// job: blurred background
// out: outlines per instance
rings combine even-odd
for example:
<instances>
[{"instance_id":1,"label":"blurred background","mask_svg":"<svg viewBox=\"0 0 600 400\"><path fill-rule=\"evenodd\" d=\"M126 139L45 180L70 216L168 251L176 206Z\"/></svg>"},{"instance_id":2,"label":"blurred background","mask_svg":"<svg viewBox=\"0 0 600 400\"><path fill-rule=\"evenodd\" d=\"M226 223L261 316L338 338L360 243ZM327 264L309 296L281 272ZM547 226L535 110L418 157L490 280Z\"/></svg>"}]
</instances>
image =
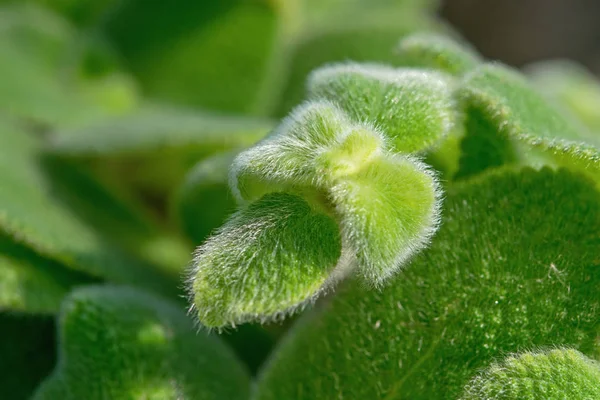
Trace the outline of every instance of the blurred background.
<instances>
[{"instance_id":1,"label":"blurred background","mask_svg":"<svg viewBox=\"0 0 600 400\"><path fill-rule=\"evenodd\" d=\"M504 1L482 0L444 0L439 14L454 27L487 58L496 59L515 66L521 66L536 61L548 59L566 58L578 61L596 73L600 73L600 2L595 0L512 0Z\"/></svg>"},{"instance_id":2,"label":"blurred background","mask_svg":"<svg viewBox=\"0 0 600 400\"><path fill-rule=\"evenodd\" d=\"M177 299L185 307L181 280L194 248L236 208L227 188L227 168L236 152L260 139L303 98L305 78L313 68L336 61L377 61L399 66L411 64L393 50L402 37L415 32L430 31L444 33L471 44L486 57L522 68L544 86L551 86L595 131L600 131L599 111L586 105L600 103L600 87L589 78L600 73L600 1L596 0L59 0L0 0L0 332L26 341L1 340L0 386L24 397L55 363L54 318L63 296L75 285L103 281L137 285ZM286 325L265 328L247 325L224 335L254 372ZM580 63L585 69L564 62L551 64L557 68L534 68L530 64L547 59L566 59ZM18 371L26 370L32 384L23 385ZM566 70L572 73L567 79L555 79ZM585 102L585 96L594 96L595 102Z\"/></svg>"}]
</instances>

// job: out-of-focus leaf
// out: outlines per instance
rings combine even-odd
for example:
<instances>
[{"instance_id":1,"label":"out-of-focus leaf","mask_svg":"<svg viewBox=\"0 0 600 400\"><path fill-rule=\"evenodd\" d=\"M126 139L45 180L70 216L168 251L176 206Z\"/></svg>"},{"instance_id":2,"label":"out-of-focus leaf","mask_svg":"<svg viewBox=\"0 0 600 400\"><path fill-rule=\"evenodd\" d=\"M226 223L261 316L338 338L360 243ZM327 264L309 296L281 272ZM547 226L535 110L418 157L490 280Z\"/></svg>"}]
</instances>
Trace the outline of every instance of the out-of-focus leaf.
<instances>
[{"instance_id":1,"label":"out-of-focus leaf","mask_svg":"<svg viewBox=\"0 0 600 400\"><path fill-rule=\"evenodd\" d=\"M433 1L305 1L232 0L190 5L181 0L167 4L130 0L113 12L105 27L108 34L117 44L134 74L140 78L145 89L153 96L199 106L233 112L260 115L283 115L302 99L304 79L312 69L326 62L349 60L388 60L391 56L391 49L401 35L419 28L424 29L436 25L425 17L425 12L433 7Z\"/></svg>"},{"instance_id":2,"label":"out-of-focus leaf","mask_svg":"<svg viewBox=\"0 0 600 400\"><path fill-rule=\"evenodd\" d=\"M600 364L588 358L576 350L566 349L557 349L544 352L528 352L508 357L501 362L492 364L482 373L473 379L467 386L460 400L530 400L553 399L588 400L600 398Z\"/></svg>"},{"instance_id":3,"label":"out-of-focus leaf","mask_svg":"<svg viewBox=\"0 0 600 400\"><path fill-rule=\"evenodd\" d=\"M440 73L409 69L398 69L376 64L342 64L321 68L311 74L308 84L309 97L315 99L324 99L335 103L355 121L371 123L389 138L394 151L406 153L423 153L440 143L454 129L457 111L453 95L453 83Z\"/></svg>"},{"instance_id":4,"label":"out-of-focus leaf","mask_svg":"<svg viewBox=\"0 0 600 400\"><path fill-rule=\"evenodd\" d=\"M59 308L60 302L70 289L79 284L90 282L90 278L68 269L56 262L42 257L24 246L16 243L4 235L0 235L0 311L14 311L32 313L55 313Z\"/></svg>"},{"instance_id":5,"label":"out-of-focus leaf","mask_svg":"<svg viewBox=\"0 0 600 400\"><path fill-rule=\"evenodd\" d=\"M30 316L15 314L0 313L0 332L2 332L2 340L0 340L0 352L1 356L0 369L0 398L14 400L29 400L37 385L51 372L56 359L55 348L55 327L53 321L50 317Z\"/></svg>"},{"instance_id":6,"label":"out-of-focus leaf","mask_svg":"<svg viewBox=\"0 0 600 400\"><path fill-rule=\"evenodd\" d=\"M392 52L399 39L416 30L425 29L440 29L420 13L408 12L400 7L393 7L370 13L368 9L363 9L356 15L347 16L342 23L327 23L323 25L306 27L302 34L294 38L287 54L287 68L280 78L273 83L272 104L265 107L271 115L284 116L305 97L305 82L311 71L326 64L351 60L358 62L366 61L371 62L377 61L393 64L397 57Z\"/></svg>"},{"instance_id":7,"label":"out-of-focus leaf","mask_svg":"<svg viewBox=\"0 0 600 400\"><path fill-rule=\"evenodd\" d=\"M461 174L465 176L497 164L508 163L516 161L535 164L540 158L543 163L552 163L568 167L585 173L596 181L600 180L600 137L593 134L536 91L522 76L506 67L486 64L477 68L467 75L460 89L460 95L464 103L467 117L472 123L467 122L467 131L463 147L464 157L461 161ZM480 160L480 165L473 165L476 160Z\"/></svg>"},{"instance_id":8,"label":"out-of-focus leaf","mask_svg":"<svg viewBox=\"0 0 600 400\"><path fill-rule=\"evenodd\" d=\"M155 106L148 106L128 115L107 120L82 128L61 130L52 140L52 150L63 155L86 156L120 155L127 156L147 153L154 154L164 152L176 151L180 149L193 149L200 154L209 154L241 146L248 146L264 136L273 125L269 120L218 115L184 109Z\"/></svg>"},{"instance_id":9,"label":"out-of-focus leaf","mask_svg":"<svg viewBox=\"0 0 600 400\"><path fill-rule=\"evenodd\" d=\"M173 212L179 226L193 241L197 245L203 242L213 230L222 225L228 216L236 210L236 202L229 188L228 181L229 168L237 152L234 151L215 155L200 162L187 174L182 185L178 189L173 202Z\"/></svg>"},{"instance_id":10,"label":"out-of-focus leaf","mask_svg":"<svg viewBox=\"0 0 600 400\"><path fill-rule=\"evenodd\" d=\"M53 126L70 126L112 115L129 111L136 101L135 88L130 79L121 74L110 74L102 78L90 79L81 79L80 70L83 56L88 49L85 42L69 24L58 16L25 1L23 4L13 4L0 7L0 57L3 61L0 65L0 110L18 117L32 120L37 123Z\"/></svg>"},{"instance_id":11,"label":"out-of-focus leaf","mask_svg":"<svg viewBox=\"0 0 600 400\"><path fill-rule=\"evenodd\" d=\"M117 0L89 0L85 1L77 0L36 0L41 4L68 18L71 21L80 26L85 26L94 25L102 17L116 5L120 2Z\"/></svg>"},{"instance_id":12,"label":"out-of-focus leaf","mask_svg":"<svg viewBox=\"0 0 600 400\"><path fill-rule=\"evenodd\" d=\"M191 322L179 307L142 291L122 287L92 286L75 291L64 300L59 319L59 361L54 372L39 388L33 398L38 399L88 400L145 398L160 399L241 399L247 399L249 390L249 379L247 373L231 351L217 338L198 333Z\"/></svg>"},{"instance_id":13,"label":"out-of-focus leaf","mask_svg":"<svg viewBox=\"0 0 600 400\"><path fill-rule=\"evenodd\" d=\"M57 133L52 139L50 149L54 154L79 160L91 162L99 173L112 177L117 176L121 184L136 189L146 197L160 199L171 193L181 183L189 169L200 160L213 154L251 145L266 134L273 126L269 120L219 115L162 106L147 106L129 115L106 120L78 129L64 130Z\"/></svg>"},{"instance_id":14,"label":"out-of-focus leaf","mask_svg":"<svg viewBox=\"0 0 600 400\"><path fill-rule=\"evenodd\" d=\"M210 326L221 326L255 320L264 321L290 313L306 305L347 275L356 271L371 285L378 285L398 271L407 259L424 247L436 229L439 204L436 178L418 160L394 154L386 147L384 135L368 126L354 123L331 102L312 102L300 107L267 138L236 157L231 167L230 178L231 189L243 206L217 233L198 249L191 275L191 292L201 323Z\"/></svg>"},{"instance_id":15,"label":"out-of-focus leaf","mask_svg":"<svg viewBox=\"0 0 600 400\"><path fill-rule=\"evenodd\" d=\"M600 101L600 82L598 78L578 64L565 60L554 60L541 62L528 66L527 71L540 90L553 97L576 116L590 129L600 135Z\"/></svg>"},{"instance_id":16,"label":"out-of-focus leaf","mask_svg":"<svg viewBox=\"0 0 600 400\"><path fill-rule=\"evenodd\" d=\"M166 271L159 271L157 267L130 257L113 245L118 240L123 240L124 244L133 237L140 239L136 246L151 243L155 236L151 226L138 214L96 182L82 170L54 159L40 157L39 144L35 137L15 124L3 119L0 123L0 135L3 141L0 153L0 230L17 242L28 246L41 255L58 261L72 269L98 277L145 286L168 293L174 293L177 287L173 280L176 272L182 265L162 266Z\"/></svg>"},{"instance_id":17,"label":"out-of-focus leaf","mask_svg":"<svg viewBox=\"0 0 600 400\"><path fill-rule=\"evenodd\" d=\"M584 176L565 170L557 171L527 169L521 172L500 171L448 190L444 204L443 223L427 251L423 252L399 278L380 292L372 292L356 281L342 288L319 310L298 322L262 372L255 400L299 398L440 399L457 398L472 376L500 355L543 346L567 346L589 355L598 354L597 332L600 327L600 261L598 255L600 220L600 195Z\"/></svg>"},{"instance_id":18,"label":"out-of-focus leaf","mask_svg":"<svg viewBox=\"0 0 600 400\"><path fill-rule=\"evenodd\" d=\"M468 72L474 68L482 61L477 52L466 44L462 43L460 44L447 36L434 33L419 33L405 37L402 39L396 49L399 63L404 66L411 66L442 71L456 76L460 76Z\"/></svg>"},{"instance_id":19,"label":"out-of-focus leaf","mask_svg":"<svg viewBox=\"0 0 600 400\"><path fill-rule=\"evenodd\" d=\"M121 52L128 66L140 80L144 89L149 95L167 100L231 112L246 113L250 110L264 80L278 28L278 1L249 0L205 1L191 3L186 0L177 0L169 2L149 2L142 0L129 0L114 10L105 25L105 31Z\"/></svg>"}]
</instances>

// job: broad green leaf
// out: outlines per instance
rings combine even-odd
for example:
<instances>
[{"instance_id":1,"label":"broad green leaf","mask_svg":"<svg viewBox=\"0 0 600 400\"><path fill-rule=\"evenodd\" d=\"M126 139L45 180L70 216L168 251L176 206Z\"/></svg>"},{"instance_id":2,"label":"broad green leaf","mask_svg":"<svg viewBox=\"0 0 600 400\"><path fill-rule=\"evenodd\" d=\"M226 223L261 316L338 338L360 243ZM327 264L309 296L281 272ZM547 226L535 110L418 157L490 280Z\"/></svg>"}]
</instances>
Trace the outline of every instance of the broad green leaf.
<instances>
[{"instance_id":1,"label":"broad green leaf","mask_svg":"<svg viewBox=\"0 0 600 400\"><path fill-rule=\"evenodd\" d=\"M565 60L554 60L541 62L527 66L526 71L541 91L553 97L575 115L591 130L600 134L600 117L597 111L600 107L600 82L597 77L583 67L573 62Z\"/></svg>"},{"instance_id":2,"label":"broad green leaf","mask_svg":"<svg viewBox=\"0 0 600 400\"><path fill-rule=\"evenodd\" d=\"M59 309L60 301L74 286L90 282L90 278L67 269L57 262L41 257L22 245L15 243L6 236L0 235L0 311L14 311L41 314L54 313Z\"/></svg>"},{"instance_id":3,"label":"broad green leaf","mask_svg":"<svg viewBox=\"0 0 600 400\"><path fill-rule=\"evenodd\" d=\"M251 145L266 134L271 129L272 123L267 120L218 115L164 106L146 106L129 115L105 120L79 129L61 130L52 140L50 150L55 154L79 160L93 162L99 174L111 177L118 176L121 182L152 198L162 199L175 188L183 179L187 171L202 158L220 152Z\"/></svg>"},{"instance_id":4,"label":"broad green leaf","mask_svg":"<svg viewBox=\"0 0 600 400\"><path fill-rule=\"evenodd\" d=\"M159 267L144 261L138 260L123 252L121 247L130 245L132 241L140 253L153 253L150 247L162 241L161 236L155 232L145 219L96 182L82 169L53 158L42 157L39 150L39 143L33 135L6 120L0 120L0 132L3 142L0 153L0 231L34 250L42 256L58 261L71 269L98 277L125 283L137 284L169 293L176 292L175 275L184 263ZM119 248L114 245L116 241L120 242Z\"/></svg>"},{"instance_id":5,"label":"broad green leaf","mask_svg":"<svg viewBox=\"0 0 600 400\"><path fill-rule=\"evenodd\" d=\"M191 105L237 113L249 113L266 76L267 66L272 56L274 44L279 25L279 2L258 0L206 1L191 3L186 0L177 0L169 2L149 2L142 0L130 0L115 8L104 25L105 32L121 53L127 66L139 79L144 92L155 98Z\"/></svg>"},{"instance_id":6,"label":"broad green leaf","mask_svg":"<svg viewBox=\"0 0 600 400\"><path fill-rule=\"evenodd\" d=\"M249 376L231 351L217 338L198 333L191 322L179 307L147 293L130 288L105 286L92 286L75 291L64 300L58 321L59 327L59 361L53 373L38 389L33 398L38 400L45 399L90 399L203 399L247 399L249 390Z\"/></svg>"},{"instance_id":7,"label":"broad green leaf","mask_svg":"<svg viewBox=\"0 0 600 400\"><path fill-rule=\"evenodd\" d=\"M312 73L308 85L309 97L315 99L324 99L334 102L352 118L357 121L371 123L382 131L389 139L395 151L410 153L423 152L433 147L453 130L456 118L456 107L454 103L452 82L439 73L420 70L404 69L396 69L382 65L368 64L341 64L322 68Z\"/></svg>"},{"instance_id":8,"label":"broad green leaf","mask_svg":"<svg viewBox=\"0 0 600 400\"><path fill-rule=\"evenodd\" d=\"M589 355L598 354L597 332L600 327L600 260L598 256L600 220L600 195L585 177L566 170L556 171L527 169L521 172L499 171L449 189L444 202L443 222L431 245L394 282L379 292L369 290L359 282L349 282L318 310L298 322L263 370L254 400L297 398L441 399L457 398L470 379L483 368L505 353L552 346L570 347Z\"/></svg>"},{"instance_id":9,"label":"broad green leaf","mask_svg":"<svg viewBox=\"0 0 600 400\"><path fill-rule=\"evenodd\" d=\"M401 40L396 49L399 63L405 66L411 66L442 71L457 76L461 76L473 69L481 62L481 58L474 49L470 48L467 44L457 42L447 36L434 33L419 33L405 37Z\"/></svg>"},{"instance_id":10,"label":"broad green leaf","mask_svg":"<svg viewBox=\"0 0 600 400\"><path fill-rule=\"evenodd\" d=\"M527 163L550 163L565 166L585 173L596 181L600 180L600 137L593 134L536 91L522 76L506 67L488 64L479 67L466 76L460 90L468 118L477 121L471 126L467 122L467 132L464 142L464 158L461 162L462 175L468 175L495 164L520 161ZM486 159L485 153L495 154L487 163L483 160L483 165L474 168L471 160Z\"/></svg>"},{"instance_id":11,"label":"broad green leaf","mask_svg":"<svg viewBox=\"0 0 600 400\"><path fill-rule=\"evenodd\" d=\"M35 316L6 313L0 313L0 332L2 332L2 340L0 340L0 398L14 400L29 400L36 387L51 371L56 360L55 341L55 328L52 317L46 316Z\"/></svg>"},{"instance_id":12,"label":"broad green leaf","mask_svg":"<svg viewBox=\"0 0 600 400\"><path fill-rule=\"evenodd\" d=\"M228 216L236 210L236 202L228 186L228 175L229 167L238 152L227 152L213 156L201 161L188 172L183 183L178 189L173 200L173 213L178 224L187 235L196 244L202 243L212 231L224 223Z\"/></svg>"},{"instance_id":13,"label":"broad green leaf","mask_svg":"<svg viewBox=\"0 0 600 400\"><path fill-rule=\"evenodd\" d=\"M198 250L191 276L191 292L201 323L210 326L220 326L255 320L264 321L292 312L313 300L340 280L356 270L370 285L378 285L398 271L408 258L424 247L437 227L439 202L436 179L418 160L393 154L387 148L382 134L366 125L354 124L330 102L313 102L300 107L266 139L237 156L232 165L230 175L231 189L244 207Z\"/></svg>"},{"instance_id":14,"label":"broad green leaf","mask_svg":"<svg viewBox=\"0 0 600 400\"><path fill-rule=\"evenodd\" d=\"M544 352L528 352L508 357L501 362L493 364L469 383L460 399L465 400L478 400L482 399L497 400L524 400L553 399L588 400L600 398L600 364L586 357L578 351L569 349L557 349Z\"/></svg>"},{"instance_id":15,"label":"broad green leaf","mask_svg":"<svg viewBox=\"0 0 600 400\"><path fill-rule=\"evenodd\" d=\"M316 298L322 291L327 289L328 279L340 256L341 246L338 227L332 218L314 209L300 197L282 193L269 194L233 215L226 224L197 251L193 264L191 294L201 323L209 327L217 327L257 320L264 321L293 312Z\"/></svg>"}]
</instances>

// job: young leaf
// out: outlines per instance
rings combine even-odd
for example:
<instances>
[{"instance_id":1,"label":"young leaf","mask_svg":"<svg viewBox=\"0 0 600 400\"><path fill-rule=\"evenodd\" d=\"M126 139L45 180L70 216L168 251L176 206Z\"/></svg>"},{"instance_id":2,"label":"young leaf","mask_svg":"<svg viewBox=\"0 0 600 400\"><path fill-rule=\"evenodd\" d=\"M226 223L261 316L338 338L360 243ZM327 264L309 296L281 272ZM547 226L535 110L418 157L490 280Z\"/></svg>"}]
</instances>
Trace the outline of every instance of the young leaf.
<instances>
[{"instance_id":1,"label":"young leaf","mask_svg":"<svg viewBox=\"0 0 600 400\"><path fill-rule=\"evenodd\" d=\"M228 185L228 170L237 152L231 152L218 154L201 161L188 172L183 183L178 189L174 198L172 207L174 216L182 230L197 244L202 243L212 231L224 223L228 216L236 210L236 203Z\"/></svg>"},{"instance_id":2,"label":"young leaf","mask_svg":"<svg viewBox=\"0 0 600 400\"><path fill-rule=\"evenodd\" d=\"M37 400L58 398L66 400L85 399L89 400L147 398L174 399L247 399L249 390L249 378L247 373L228 348L217 338L198 334L185 314L175 305L141 291L124 287L90 286L74 292L64 300L59 318L59 361L54 372L38 389L33 398Z\"/></svg>"},{"instance_id":3,"label":"young leaf","mask_svg":"<svg viewBox=\"0 0 600 400\"><path fill-rule=\"evenodd\" d=\"M485 128L479 130L487 132L486 137L498 138L499 147L491 151L488 145L496 139L477 142L482 146L465 146L465 158L462 169L470 169L475 172L468 160L482 156L479 152L495 151L500 161L511 162L525 157L525 162L536 162L536 158L541 158L543 163L549 162L584 172L597 182L600 178L600 139L568 116L540 94L517 73L501 65L482 65L466 76L459 93L463 99L468 117L480 121ZM478 133L468 129L465 143L472 142Z\"/></svg>"},{"instance_id":4,"label":"young leaf","mask_svg":"<svg viewBox=\"0 0 600 400\"><path fill-rule=\"evenodd\" d=\"M380 65L342 64L322 68L312 73L308 85L309 96L314 99L324 99L334 102L354 120L371 123L382 131L389 139L395 151L410 153L423 152L435 146L453 129L456 117L452 82L439 73L419 70L397 69Z\"/></svg>"},{"instance_id":5,"label":"young leaf","mask_svg":"<svg viewBox=\"0 0 600 400\"><path fill-rule=\"evenodd\" d=\"M533 353L529 352L509 357L500 363L494 363L468 384L459 400L478 400L482 399L497 400L522 400L553 399L588 400L600 398L600 364L586 357L578 351L569 349L557 349L549 351Z\"/></svg>"},{"instance_id":6,"label":"young leaf","mask_svg":"<svg viewBox=\"0 0 600 400\"><path fill-rule=\"evenodd\" d=\"M435 178L425 165L415 160L398 156L391 156L369 164L359 171L349 176L340 178L330 189L331 200L338 215L342 238L347 252L355 256L358 270L368 284L381 285L391 277L415 254L427 245L438 227L440 197Z\"/></svg>"},{"instance_id":7,"label":"young leaf","mask_svg":"<svg viewBox=\"0 0 600 400\"><path fill-rule=\"evenodd\" d=\"M175 292L174 269L171 264L169 271L160 271L156 265L135 259L123 252L123 248L115 246L116 238L133 240L131 235L137 238L135 247L141 250L144 245L152 245L157 237L148 224L117 198L80 170L54 159L40 158L39 144L34 136L17 125L3 119L0 122L0 134L4 140L0 151L0 232L9 236L16 242L27 246L43 256L57 261L70 268L86 274L119 282L137 284L168 293ZM112 224L117 224L121 229L112 230ZM115 231L122 232L117 237Z\"/></svg>"},{"instance_id":8,"label":"young leaf","mask_svg":"<svg viewBox=\"0 0 600 400\"><path fill-rule=\"evenodd\" d=\"M300 197L282 193L269 194L233 215L225 225L198 250L194 260L191 293L200 321L208 327L216 327L256 320L264 321L293 311L316 297L322 291L340 256L341 247L338 228L334 220L328 216L311 208L309 204Z\"/></svg>"},{"instance_id":9,"label":"young leaf","mask_svg":"<svg viewBox=\"0 0 600 400\"><path fill-rule=\"evenodd\" d=\"M201 322L208 326L220 326L254 320L264 320L293 311L313 299L340 279L357 269L369 284L378 285L395 273L407 259L423 247L437 227L439 202L436 179L418 160L389 153L382 134L366 125L353 124L336 106L326 102L312 102L300 107L268 138L237 156L231 168L231 187L240 202L249 204L235 215L218 233L199 249L194 264L191 289Z\"/></svg>"},{"instance_id":10,"label":"young leaf","mask_svg":"<svg viewBox=\"0 0 600 400\"><path fill-rule=\"evenodd\" d=\"M600 352L597 336L600 325L600 273L598 258L600 219L600 195L586 178L565 170L556 172L545 169L539 172L528 169L518 173L504 170L448 190L444 204L443 223L427 251L422 253L393 283L379 292L369 290L358 282L348 282L318 311L298 322L263 370L254 400L299 398L440 399L457 398L472 376L500 355L541 346L567 346L591 355Z\"/></svg>"},{"instance_id":11,"label":"young leaf","mask_svg":"<svg viewBox=\"0 0 600 400\"><path fill-rule=\"evenodd\" d=\"M429 32L410 35L402 39L396 49L396 53L401 64L405 66L411 66L442 71L457 76L461 76L473 69L482 61L480 57L474 49L463 43L460 44L446 36Z\"/></svg>"},{"instance_id":12,"label":"young leaf","mask_svg":"<svg viewBox=\"0 0 600 400\"><path fill-rule=\"evenodd\" d=\"M90 278L70 270L54 261L41 257L25 247L14 242L4 235L0 235L0 311L14 311L41 314L55 313L58 309L63 297L67 294L70 289L77 285L91 282Z\"/></svg>"},{"instance_id":13,"label":"young leaf","mask_svg":"<svg viewBox=\"0 0 600 400\"><path fill-rule=\"evenodd\" d=\"M600 107L600 83L597 77L583 67L573 62L565 60L555 60L536 63L527 67L526 71L540 90L554 98L581 120L589 129L595 132L600 132L600 117L597 111Z\"/></svg>"}]
</instances>

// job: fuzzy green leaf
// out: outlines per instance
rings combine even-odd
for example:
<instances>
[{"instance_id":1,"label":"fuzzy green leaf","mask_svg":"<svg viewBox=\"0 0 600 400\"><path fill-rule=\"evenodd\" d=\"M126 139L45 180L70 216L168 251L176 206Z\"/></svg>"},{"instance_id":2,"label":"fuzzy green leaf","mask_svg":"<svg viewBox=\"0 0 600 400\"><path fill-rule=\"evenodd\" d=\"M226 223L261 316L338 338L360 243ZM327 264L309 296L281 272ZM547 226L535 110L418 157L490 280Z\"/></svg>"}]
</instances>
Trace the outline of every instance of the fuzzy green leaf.
<instances>
[{"instance_id":1,"label":"fuzzy green leaf","mask_svg":"<svg viewBox=\"0 0 600 400\"><path fill-rule=\"evenodd\" d=\"M174 273L186 263L166 266L167 271L160 271L158 267L135 259L123 252L122 246L132 243L142 253L151 253L155 250L147 247L144 252L144 246L153 247L163 241L143 218L80 169L55 159L42 157L39 150L40 144L32 134L5 120L0 120L0 132L3 142L0 152L0 231L44 256L57 261L77 271L118 282L137 284L170 293L175 292ZM116 239L120 241L120 247L115 246Z\"/></svg>"},{"instance_id":2,"label":"fuzzy green leaf","mask_svg":"<svg viewBox=\"0 0 600 400\"><path fill-rule=\"evenodd\" d=\"M433 33L420 33L408 36L402 39L396 49L396 53L402 65L431 69L445 72L453 75L460 76L475 68L482 60L475 50L463 43L460 44L446 36Z\"/></svg>"},{"instance_id":3,"label":"fuzzy green leaf","mask_svg":"<svg viewBox=\"0 0 600 400\"><path fill-rule=\"evenodd\" d=\"M354 120L373 124L385 134L396 151L409 153L422 152L435 146L453 129L456 118L452 84L446 77L435 72L406 69L396 69L382 65L342 64L322 68L316 71L310 76L308 86L309 96L314 99L322 99L334 102Z\"/></svg>"},{"instance_id":4,"label":"fuzzy green leaf","mask_svg":"<svg viewBox=\"0 0 600 400\"><path fill-rule=\"evenodd\" d=\"M600 107L600 82L597 77L580 65L566 60L557 60L536 63L527 67L527 71L540 90L557 100L577 117L591 130L600 133L600 116L597 111Z\"/></svg>"},{"instance_id":5,"label":"fuzzy green leaf","mask_svg":"<svg viewBox=\"0 0 600 400\"><path fill-rule=\"evenodd\" d=\"M72 292L63 303L59 319L59 361L54 372L40 387L33 398L37 400L72 399L178 399L247 399L249 390L249 377L231 351L216 338L197 333L188 317L175 305L141 291L122 287L92 286Z\"/></svg>"},{"instance_id":6,"label":"fuzzy green leaf","mask_svg":"<svg viewBox=\"0 0 600 400\"><path fill-rule=\"evenodd\" d=\"M350 176L342 177L334 183L329 192L337 214L346 253L356 256L356 267L368 284L381 285L398 271L415 254L426 246L437 229L440 200L436 181L425 165L413 159L396 156L391 156L369 164Z\"/></svg>"},{"instance_id":7,"label":"fuzzy green leaf","mask_svg":"<svg viewBox=\"0 0 600 400\"><path fill-rule=\"evenodd\" d=\"M448 190L444 204L443 223L427 251L422 253L395 281L380 292L370 291L358 282L348 282L319 310L298 322L262 372L255 400L299 398L350 398L431 400L457 398L467 383L479 370L506 353L543 346L567 346L595 356L600 350L597 335L600 324L600 260L598 256L600 221L600 195L585 178L565 170L556 172L545 169L539 172L528 169L519 173L507 171L497 172Z\"/></svg>"},{"instance_id":8,"label":"fuzzy green leaf","mask_svg":"<svg viewBox=\"0 0 600 400\"><path fill-rule=\"evenodd\" d=\"M600 364L586 357L576 350L564 349L558 349L545 352L527 353L511 356L499 363L494 363L469 383L460 399L465 400L478 400L482 399L497 400L588 400L600 398Z\"/></svg>"},{"instance_id":9,"label":"fuzzy green leaf","mask_svg":"<svg viewBox=\"0 0 600 400\"><path fill-rule=\"evenodd\" d=\"M424 247L437 227L439 202L436 177L418 160L389 153L382 134L366 125L353 124L336 106L326 102L313 102L300 107L269 137L236 157L231 169L231 184L233 192L241 203L249 204L237 214L212 238L199 248L191 278L193 283L191 289L201 322L211 327L254 320L264 320L293 311L307 303L342 278L357 270L370 285L378 285L398 271L408 258ZM293 224L285 219L288 214L295 215Z\"/></svg>"},{"instance_id":10,"label":"fuzzy green leaf","mask_svg":"<svg viewBox=\"0 0 600 400\"><path fill-rule=\"evenodd\" d=\"M343 246L348 253L356 255L356 266L370 284L379 284L399 269L403 262L423 247L437 227L438 204L436 179L418 160L391 154L382 133L367 126L353 123L338 109L328 102L313 102L299 108L267 139L239 155L234 162L231 171L232 190L241 201L251 201L266 192L284 190L302 195L334 217L340 226Z\"/></svg>"},{"instance_id":11,"label":"fuzzy green leaf","mask_svg":"<svg viewBox=\"0 0 600 400\"><path fill-rule=\"evenodd\" d=\"M186 176L183 183L177 190L172 206L178 225L196 245L202 243L212 231L224 223L228 216L236 210L236 203L228 185L228 174L229 168L237 152L227 152L210 157L200 162L190 170Z\"/></svg>"},{"instance_id":12,"label":"fuzzy green leaf","mask_svg":"<svg viewBox=\"0 0 600 400\"><path fill-rule=\"evenodd\" d=\"M63 297L67 294L70 289L77 285L90 282L89 278L70 270L51 260L43 258L24 246L15 243L6 236L0 235L0 312L5 310L33 313L55 313L58 309Z\"/></svg>"},{"instance_id":13,"label":"fuzzy green leaf","mask_svg":"<svg viewBox=\"0 0 600 400\"><path fill-rule=\"evenodd\" d=\"M227 223L197 251L194 261L192 296L201 322L208 327L216 327L256 320L264 321L293 311L314 299L322 291L327 289L328 278L340 257L341 246L338 229L333 218L312 209L308 203L297 196L280 193L269 194L233 215Z\"/></svg>"},{"instance_id":14,"label":"fuzzy green leaf","mask_svg":"<svg viewBox=\"0 0 600 400\"><path fill-rule=\"evenodd\" d=\"M471 164L470 160L481 158L488 152L496 152L497 163L520 161L536 164L540 158L542 163L553 163L584 172L598 182L600 178L600 138L589 131L536 91L522 76L506 67L499 65L483 65L466 76L460 90L468 117L480 122L473 126L479 129L468 129L465 143L471 143L464 147L465 153L461 168L478 172ZM479 169L493 166L484 164ZM495 148L489 145L496 141ZM483 135L483 139L476 138Z\"/></svg>"}]
</instances>

